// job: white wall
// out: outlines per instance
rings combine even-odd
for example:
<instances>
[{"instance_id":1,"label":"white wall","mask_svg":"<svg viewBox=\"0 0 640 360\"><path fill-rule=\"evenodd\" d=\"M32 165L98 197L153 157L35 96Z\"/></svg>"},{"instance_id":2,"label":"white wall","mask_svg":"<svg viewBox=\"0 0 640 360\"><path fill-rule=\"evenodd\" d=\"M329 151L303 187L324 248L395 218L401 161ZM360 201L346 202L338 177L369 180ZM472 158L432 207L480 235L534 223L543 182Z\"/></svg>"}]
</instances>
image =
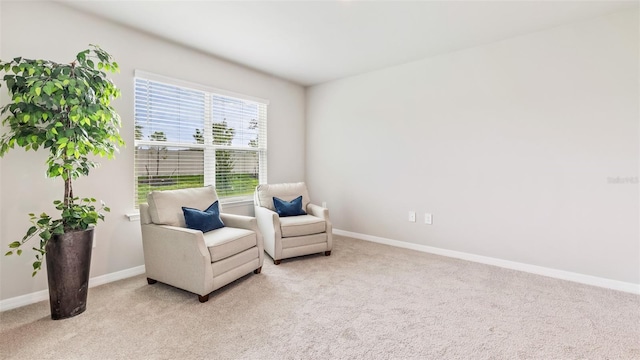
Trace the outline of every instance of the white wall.
<instances>
[{"instance_id":1,"label":"white wall","mask_svg":"<svg viewBox=\"0 0 640 360\"><path fill-rule=\"evenodd\" d=\"M638 170L639 126L638 16L635 11L619 13L311 87L307 90L306 129L306 176L314 202L327 201L335 228L360 233L627 282L640 283L639 211ZM418 211L418 223L407 222L408 210ZM433 213L434 225L424 225L424 212ZM623 184L612 184L611 177L629 180Z\"/></svg>"},{"instance_id":2,"label":"white wall","mask_svg":"<svg viewBox=\"0 0 640 360\"><path fill-rule=\"evenodd\" d=\"M55 3L43 2L2 2L1 40L2 56L9 58L20 56L49 59L59 61L72 61L77 53L92 43L98 44L112 54L121 67L121 73L112 77L124 95L114 103L123 120L122 134L127 144L115 161L101 161L102 165L87 178L76 181L75 193L80 196L92 196L106 201L112 210L105 223L98 224L96 238L97 243L92 260L92 277L143 265L139 222L129 222L124 214L133 212L133 80L134 70L138 69L270 100L268 138L269 143L268 166L268 182L301 181L304 177L304 89L300 86L167 42L89 16ZM61 198L63 190L62 182L45 178L44 154L15 150L4 157L0 179L0 249L7 250L7 244L22 237L29 225L27 213L47 211L55 214L51 201ZM1 257L0 262L0 299L5 299L46 289L46 273L39 274L35 279L31 279L31 250L19 257ZM252 205L238 207L222 206L226 211L248 214L253 214Z\"/></svg>"}]
</instances>

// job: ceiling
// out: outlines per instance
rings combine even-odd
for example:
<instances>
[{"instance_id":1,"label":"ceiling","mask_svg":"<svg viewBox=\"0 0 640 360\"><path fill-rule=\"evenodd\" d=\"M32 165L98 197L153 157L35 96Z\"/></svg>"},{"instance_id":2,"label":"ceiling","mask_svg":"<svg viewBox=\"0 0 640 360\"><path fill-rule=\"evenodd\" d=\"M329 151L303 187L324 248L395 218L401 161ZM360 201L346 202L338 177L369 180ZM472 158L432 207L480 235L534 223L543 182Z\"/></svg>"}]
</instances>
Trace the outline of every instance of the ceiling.
<instances>
[{"instance_id":1,"label":"ceiling","mask_svg":"<svg viewBox=\"0 0 640 360\"><path fill-rule=\"evenodd\" d=\"M307 86L492 42L568 23L627 9L638 8L638 1L388 1L137 1L59 0L68 6L169 40L230 61Z\"/></svg>"}]
</instances>

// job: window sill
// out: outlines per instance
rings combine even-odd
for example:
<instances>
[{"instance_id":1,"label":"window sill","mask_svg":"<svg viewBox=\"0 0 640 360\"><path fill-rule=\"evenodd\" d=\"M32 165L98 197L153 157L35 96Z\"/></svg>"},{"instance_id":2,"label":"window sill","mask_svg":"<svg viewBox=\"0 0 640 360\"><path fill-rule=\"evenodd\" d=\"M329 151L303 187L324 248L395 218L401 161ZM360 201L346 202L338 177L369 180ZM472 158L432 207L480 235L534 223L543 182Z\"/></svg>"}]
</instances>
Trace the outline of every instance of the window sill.
<instances>
[{"instance_id":1,"label":"window sill","mask_svg":"<svg viewBox=\"0 0 640 360\"><path fill-rule=\"evenodd\" d=\"M221 202L221 206L222 205L225 207L235 207L242 206L253 205L253 201L252 199L249 199L245 200L231 200L227 202L226 203L223 199Z\"/></svg>"},{"instance_id":2,"label":"window sill","mask_svg":"<svg viewBox=\"0 0 640 360\"><path fill-rule=\"evenodd\" d=\"M140 220L140 216L139 211L138 212L125 214L125 218L126 216L130 222L138 221Z\"/></svg>"}]
</instances>

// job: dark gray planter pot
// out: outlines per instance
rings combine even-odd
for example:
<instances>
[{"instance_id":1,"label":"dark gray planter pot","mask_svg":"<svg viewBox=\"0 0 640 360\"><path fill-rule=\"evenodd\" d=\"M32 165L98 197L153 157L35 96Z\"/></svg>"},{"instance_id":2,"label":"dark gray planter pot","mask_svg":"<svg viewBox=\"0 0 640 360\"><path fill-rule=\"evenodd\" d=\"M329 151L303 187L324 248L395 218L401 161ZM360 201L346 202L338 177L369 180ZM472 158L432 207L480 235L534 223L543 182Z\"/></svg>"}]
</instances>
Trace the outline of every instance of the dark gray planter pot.
<instances>
[{"instance_id":1,"label":"dark gray planter pot","mask_svg":"<svg viewBox=\"0 0 640 360\"><path fill-rule=\"evenodd\" d=\"M51 313L51 318L55 320L69 318L80 314L86 310L87 297L94 229L92 228L81 231L76 231L54 236L48 241L45 248Z\"/></svg>"}]
</instances>

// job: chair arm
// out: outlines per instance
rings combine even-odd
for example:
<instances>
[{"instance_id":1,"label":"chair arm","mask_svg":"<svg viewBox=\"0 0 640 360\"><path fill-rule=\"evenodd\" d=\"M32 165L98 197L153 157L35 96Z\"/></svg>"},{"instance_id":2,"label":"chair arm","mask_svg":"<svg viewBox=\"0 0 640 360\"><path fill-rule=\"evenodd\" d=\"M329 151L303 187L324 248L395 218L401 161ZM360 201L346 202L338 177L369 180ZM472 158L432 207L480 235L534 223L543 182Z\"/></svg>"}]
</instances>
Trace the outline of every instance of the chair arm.
<instances>
[{"instance_id":1,"label":"chair arm","mask_svg":"<svg viewBox=\"0 0 640 360\"><path fill-rule=\"evenodd\" d=\"M223 222L226 226L237 228L247 229L248 230L259 231L256 219L252 217L240 215L224 213L220 213L220 217Z\"/></svg>"},{"instance_id":2,"label":"chair arm","mask_svg":"<svg viewBox=\"0 0 640 360\"><path fill-rule=\"evenodd\" d=\"M263 238L265 250L275 259L280 259L282 250L281 237L281 230L279 217L277 213L269 209L259 206L254 206L257 224Z\"/></svg>"},{"instance_id":3,"label":"chair arm","mask_svg":"<svg viewBox=\"0 0 640 360\"><path fill-rule=\"evenodd\" d=\"M259 228L256 218L248 216L224 213L220 213L221 219L226 226L245 229L253 231L256 233L258 251L259 255L259 263L261 267L263 263L264 253L264 241L262 233Z\"/></svg>"},{"instance_id":4,"label":"chair arm","mask_svg":"<svg viewBox=\"0 0 640 360\"><path fill-rule=\"evenodd\" d=\"M270 209L259 206L255 206L255 217L257 221L259 227L262 232L263 227L267 230L276 229L280 230L280 223L278 214Z\"/></svg>"},{"instance_id":5,"label":"chair arm","mask_svg":"<svg viewBox=\"0 0 640 360\"><path fill-rule=\"evenodd\" d=\"M314 216L325 219L325 220L329 220L329 213L328 209L314 204L309 203L307 206L307 213Z\"/></svg>"},{"instance_id":6,"label":"chair arm","mask_svg":"<svg viewBox=\"0 0 640 360\"><path fill-rule=\"evenodd\" d=\"M198 230L164 225L148 224L141 226L142 232L143 247L147 277L202 295L211 292L213 277L210 254L205 244L202 232Z\"/></svg>"},{"instance_id":7,"label":"chair arm","mask_svg":"<svg viewBox=\"0 0 640 360\"><path fill-rule=\"evenodd\" d=\"M327 251L331 251L332 247L333 238L332 231L332 223L329 217L329 213L328 209L320 206L309 203L307 207L307 213L314 216L324 219L326 223L327 243Z\"/></svg>"}]
</instances>

